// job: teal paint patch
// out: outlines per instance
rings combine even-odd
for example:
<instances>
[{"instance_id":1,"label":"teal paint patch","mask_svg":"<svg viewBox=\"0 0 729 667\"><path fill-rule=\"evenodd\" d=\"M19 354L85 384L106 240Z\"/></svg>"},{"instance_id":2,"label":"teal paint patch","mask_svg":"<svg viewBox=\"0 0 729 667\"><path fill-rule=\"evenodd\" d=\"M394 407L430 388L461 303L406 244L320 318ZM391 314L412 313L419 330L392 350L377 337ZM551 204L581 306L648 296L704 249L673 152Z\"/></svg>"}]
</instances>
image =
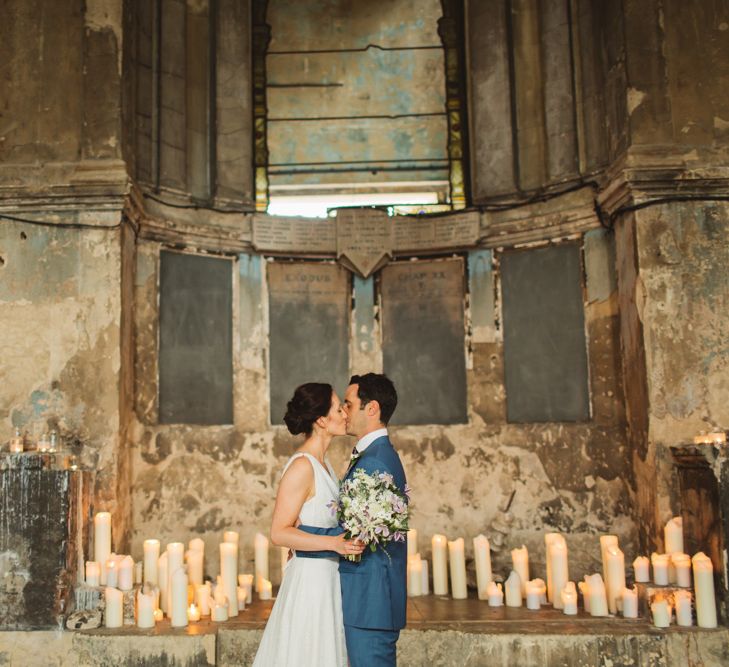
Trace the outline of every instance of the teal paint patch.
<instances>
[{"instance_id":1,"label":"teal paint patch","mask_svg":"<svg viewBox=\"0 0 729 667\"><path fill-rule=\"evenodd\" d=\"M495 310L493 264L492 250L478 250L468 253L468 268L471 318L474 342L492 342L495 337Z\"/></svg>"},{"instance_id":2,"label":"teal paint patch","mask_svg":"<svg viewBox=\"0 0 729 667\"><path fill-rule=\"evenodd\" d=\"M615 252L614 235L603 229L595 229L586 233L584 237L584 256L588 302L605 301L617 288L617 282L615 264Z\"/></svg>"},{"instance_id":3,"label":"teal paint patch","mask_svg":"<svg viewBox=\"0 0 729 667\"><path fill-rule=\"evenodd\" d=\"M354 289L355 315L354 320L355 330L354 334L356 348L361 352L370 353L375 347L374 332L375 323L374 316L375 312L374 283L372 276L366 279L354 275Z\"/></svg>"},{"instance_id":4,"label":"teal paint patch","mask_svg":"<svg viewBox=\"0 0 729 667\"><path fill-rule=\"evenodd\" d=\"M238 259L239 267L239 323L240 339L242 344L249 344L256 330L262 323L262 260L260 256L254 255L241 254Z\"/></svg>"}]
</instances>

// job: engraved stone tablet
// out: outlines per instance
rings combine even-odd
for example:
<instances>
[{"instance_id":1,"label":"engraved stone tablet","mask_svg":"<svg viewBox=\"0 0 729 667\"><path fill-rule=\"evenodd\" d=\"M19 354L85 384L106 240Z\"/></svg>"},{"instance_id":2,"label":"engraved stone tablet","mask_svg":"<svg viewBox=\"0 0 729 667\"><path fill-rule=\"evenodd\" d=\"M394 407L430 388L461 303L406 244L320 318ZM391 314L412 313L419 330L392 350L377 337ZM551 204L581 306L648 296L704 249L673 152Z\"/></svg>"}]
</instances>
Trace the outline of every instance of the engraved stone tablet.
<instances>
[{"instance_id":1,"label":"engraved stone tablet","mask_svg":"<svg viewBox=\"0 0 729 667\"><path fill-rule=\"evenodd\" d=\"M347 268L365 278L369 277L372 273L385 264L392 255L392 221L385 211L368 208L348 208L337 210L337 259Z\"/></svg>"},{"instance_id":2,"label":"engraved stone tablet","mask_svg":"<svg viewBox=\"0 0 729 667\"><path fill-rule=\"evenodd\" d=\"M260 252L285 253L300 255L333 255L336 249L336 242L335 223L333 219L273 216L265 214L255 214L253 220L253 247Z\"/></svg>"},{"instance_id":3,"label":"engraved stone tablet","mask_svg":"<svg viewBox=\"0 0 729 667\"><path fill-rule=\"evenodd\" d=\"M433 250L456 248L467 248L475 246L478 241L479 233L480 217L478 211L466 211L443 216L429 217L397 216L394 220L394 250L399 253L410 251Z\"/></svg>"}]
</instances>

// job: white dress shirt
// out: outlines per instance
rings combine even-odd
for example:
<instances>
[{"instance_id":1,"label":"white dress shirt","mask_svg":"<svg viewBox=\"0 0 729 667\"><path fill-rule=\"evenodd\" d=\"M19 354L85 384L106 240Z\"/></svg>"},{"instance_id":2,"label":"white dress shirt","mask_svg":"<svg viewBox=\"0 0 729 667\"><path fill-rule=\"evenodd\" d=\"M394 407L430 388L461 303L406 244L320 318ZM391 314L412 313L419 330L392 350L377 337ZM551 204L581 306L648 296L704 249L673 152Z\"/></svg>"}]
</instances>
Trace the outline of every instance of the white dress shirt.
<instances>
[{"instance_id":1,"label":"white dress shirt","mask_svg":"<svg viewBox=\"0 0 729 667\"><path fill-rule=\"evenodd\" d=\"M361 455L372 442L381 437L389 435L388 434L387 428L383 428L375 430L369 433L364 436L357 442L356 447L357 452Z\"/></svg>"}]
</instances>

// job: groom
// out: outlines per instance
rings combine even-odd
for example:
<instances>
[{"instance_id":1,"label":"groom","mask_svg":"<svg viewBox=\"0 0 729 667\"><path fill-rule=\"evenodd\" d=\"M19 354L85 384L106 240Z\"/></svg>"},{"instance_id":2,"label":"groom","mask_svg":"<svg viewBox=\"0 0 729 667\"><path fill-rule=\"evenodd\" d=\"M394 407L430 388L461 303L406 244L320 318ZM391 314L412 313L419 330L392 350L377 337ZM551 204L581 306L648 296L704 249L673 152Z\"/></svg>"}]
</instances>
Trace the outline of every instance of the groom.
<instances>
[{"instance_id":1,"label":"groom","mask_svg":"<svg viewBox=\"0 0 729 667\"><path fill-rule=\"evenodd\" d=\"M346 641L350 667L393 667L396 663L396 643L406 620L406 583L407 543L392 541L386 545L387 554L379 547L373 552L366 548L359 563L341 559L339 567ZM397 486L404 492L407 482L399 456L390 442L386 427L397 405L397 395L393 384L385 375L368 373L353 376L345 393L344 408L347 418L347 433L358 438L345 479L356 470L363 470L369 474L386 472L392 475ZM342 532L341 528L328 529L299 525L299 529L312 533L334 535ZM299 552L298 557L331 555L328 552Z\"/></svg>"}]
</instances>

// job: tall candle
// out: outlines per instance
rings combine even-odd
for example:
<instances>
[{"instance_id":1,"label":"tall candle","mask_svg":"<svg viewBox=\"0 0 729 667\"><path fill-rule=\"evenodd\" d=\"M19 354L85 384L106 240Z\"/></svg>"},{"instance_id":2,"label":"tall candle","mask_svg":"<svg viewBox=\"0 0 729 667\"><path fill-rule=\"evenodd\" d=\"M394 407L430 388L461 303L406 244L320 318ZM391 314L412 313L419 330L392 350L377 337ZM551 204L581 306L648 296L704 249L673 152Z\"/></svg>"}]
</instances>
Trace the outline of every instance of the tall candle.
<instances>
[{"instance_id":1,"label":"tall candle","mask_svg":"<svg viewBox=\"0 0 729 667\"><path fill-rule=\"evenodd\" d=\"M98 562L92 561L86 561L85 568L85 575L86 585L91 586L98 587L100 584L100 567Z\"/></svg>"},{"instance_id":2,"label":"tall candle","mask_svg":"<svg viewBox=\"0 0 729 667\"><path fill-rule=\"evenodd\" d=\"M492 573L489 541L484 535L480 534L473 539L473 543L475 560L478 597L478 599L483 600L488 598L488 585L492 579Z\"/></svg>"},{"instance_id":3,"label":"tall candle","mask_svg":"<svg viewBox=\"0 0 729 667\"><path fill-rule=\"evenodd\" d=\"M167 561L167 603L168 607L164 610L167 615L171 617L171 601L172 577L176 570L184 568L184 544L179 542L173 542L166 545Z\"/></svg>"},{"instance_id":4,"label":"tall candle","mask_svg":"<svg viewBox=\"0 0 729 667\"><path fill-rule=\"evenodd\" d=\"M110 628L115 628L122 627L123 623L123 595L121 591L111 587L105 587L105 609L104 613L105 623L105 627Z\"/></svg>"},{"instance_id":5,"label":"tall candle","mask_svg":"<svg viewBox=\"0 0 729 667\"><path fill-rule=\"evenodd\" d=\"M607 597L604 583L600 574L593 574L587 578L589 594L589 600L590 612L592 616L607 616L608 612Z\"/></svg>"},{"instance_id":6,"label":"tall candle","mask_svg":"<svg viewBox=\"0 0 729 667\"><path fill-rule=\"evenodd\" d=\"M522 607L522 596L521 592L522 588L521 579L518 573L513 569L504 585L506 606L513 607Z\"/></svg>"},{"instance_id":7,"label":"tall candle","mask_svg":"<svg viewBox=\"0 0 729 667\"><path fill-rule=\"evenodd\" d=\"M625 577L624 554L617 546L611 546L606 549L606 561L608 577L606 586L607 594L608 607L611 614L617 614L617 600L621 599L623 590L625 587Z\"/></svg>"},{"instance_id":8,"label":"tall candle","mask_svg":"<svg viewBox=\"0 0 729 667\"><path fill-rule=\"evenodd\" d=\"M118 588L123 591L130 591L133 587L133 578L134 562L131 556L127 555L118 562L117 575Z\"/></svg>"},{"instance_id":9,"label":"tall candle","mask_svg":"<svg viewBox=\"0 0 729 667\"><path fill-rule=\"evenodd\" d=\"M220 544L220 567L222 587L225 594L228 600L228 617L234 617L238 615L237 592L237 575L238 545L231 542L224 542Z\"/></svg>"},{"instance_id":10,"label":"tall candle","mask_svg":"<svg viewBox=\"0 0 729 667\"><path fill-rule=\"evenodd\" d=\"M634 577L636 583L646 583L650 581L650 570L649 572L650 560L646 556L639 556L633 561Z\"/></svg>"},{"instance_id":11,"label":"tall candle","mask_svg":"<svg viewBox=\"0 0 729 667\"><path fill-rule=\"evenodd\" d=\"M503 605L504 599L504 593L501 585L491 580L487 587L488 605L491 607L499 607Z\"/></svg>"},{"instance_id":12,"label":"tall candle","mask_svg":"<svg viewBox=\"0 0 729 667\"><path fill-rule=\"evenodd\" d=\"M683 527L682 518L681 516L671 518L665 525L664 530L665 553L669 555L678 552L682 553L684 550Z\"/></svg>"},{"instance_id":13,"label":"tall candle","mask_svg":"<svg viewBox=\"0 0 729 667\"><path fill-rule=\"evenodd\" d=\"M562 598L561 593L569 579L568 556L566 541L562 535L557 534L547 545L547 558L551 575L552 584L555 592L553 596L553 604L556 609L562 609Z\"/></svg>"},{"instance_id":14,"label":"tall candle","mask_svg":"<svg viewBox=\"0 0 729 667\"><path fill-rule=\"evenodd\" d=\"M524 596L526 592L526 583L529 579L529 565L528 550L523 544L522 547L511 550L513 569L519 575L521 584L521 595ZM507 596L507 607L508 603L508 593Z\"/></svg>"},{"instance_id":15,"label":"tall candle","mask_svg":"<svg viewBox=\"0 0 729 667\"><path fill-rule=\"evenodd\" d=\"M196 549L188 549L185 555L186 557L189 579L191 585L196 586L203 583L203 566L204 552Z\"/></svg>"},{"instance_id":16,"label":"tall candle","mask_svg":"<svg viewBox=\"0 0 729 667\"><path fill-rule=\"evenodd\" d=\"M188 546L188 550L192 550L202 552L204 555L205 547L205 543L203 539L199 538L194 538L189 541Z\"/></svg>"},{"instance_id":17,"label":"tall candle","mask_svg":"<svg viewBox=\"0 0 729 667\"><path fill-rule=\"evenodd\" d=\"M117 588L117 562L113 555L106 561L105 568L101 573L105 572L106 578L106 584L108 587Z\"/></svg>"},{"instance_id":18,"label":"tall candle","mask_svg":"<svg viewBox=\"0 0 729 667\"><path fill-rule=\"evenodd\" d=\"M676 612L676 617L677 625L685 627L689 627L693 624L692 613L692 595L690 591L679 590L674 592L674 600Z\"/></svg>"},{"instance_id":19,"label":"tall candle","mask_svg":"<svg viewBox=\"0 0 729 667\"><path fill-rule=\"evenodd\" d=\"M450 566L452 593L453 599L467 599L465 556L464 538L459 538L448 542L448 547Z\"/></svg>"},{"instance_id":20,"label":"tall candle","mask_svg":"<svg viewBox=\"0 0 729 667\"><path fill-rule=\"evenodd\" d=\"M679 587L687 588L691 586L691 559L689 555L683 553L675 552L671 554L671 561L675 571L676 577L676 582Z\"/></svg>"},{"instance_id":21,"label":"tall candle","mask_svg":"<svg viewBox=\"0 0 729 667\"><path fill-rule=\"evenodd\" d=\"M539 610L541 606L541 582L529 581L526 584L526 607L531 610Z\"/></svg>"},{"instance_id":22,"label":"tall candle","mask_svg":"<svg viewBox=\"0 0 729 667\"><path fill-rule=\"evenodd\" d=\"M94 517L94 561L100 563L100 583L106 586L106 564L111 554L111 514L108 512L98 512Z\"/></svg>"},{"instance_id":23,"label":"tall candle","mask_svg":"<svg viewBox=\"0 0 729 667\"><path fill-rule=\"evenodd\" d=\"M625 618L638 618L638 595L637 590L634 586L632 589L624 588L622 592L622 613Z\"/></svg>"},{"instance_id":24,"label":"tall candle","mask_svg":"<svg viewBox=\"0 0 729 667\"><path fill-rule=\"evenodd\" d=\"M602 568L602 577L603 583L606 583L608 579L607 570L607 563L606 550L610 547L619 547L618 538L616 535L604 535L600 537L600 544Z\"/></svg>"},{"instance_id":25,"label":"tall candle","mask_svg":"<svg viewBox=\"0 0 729 667\"><path fill-rule=\"evenodd\" d=\"M670 625L671 617L671 608L667 599L657 599L650 604L653 620L653 624L657 627L667 627Z\"/></svg>"},{"instance_id":26,"label":"tall candle","mask_svg":"<svg viewBox=\"0 0 729 667\"><path fill-rule=\"evenodd\" d=\"M206 616L210 615L210 607L211 599L210 588L205 584L195 586L195 598L197 606L200 610L201 616Z\"/></svg>"},{"instance_id":27,"label":"tall candle","mask_svg":"<svg viewBox=\"0 0 729 667\"><path fill-rule=\"evenodd\" d=\"M407 531L407 552L408 556L412 556L418 553L418 533L417 529L411 529Z\"/></svg>"},{"instance_id":28,"label":"tall candle","mask_svg":"<svg viewBox=\"0 0 729 667\"><path fill-rule=\"evenodd\" d=\"M421 595L427 596L430 592L429 581L429 564L427 560L421 559L422 570L421 573L422 577L421 582Z\"/></svg>"},{"instance_id":29,"label":"tall candle","mask_svg":"<svg viewBox=\"0 0 729 667\"><path fill-rule=\"evenodd\" d=\"M713 628L717 627L717 617L713 573L713 566L710 558L700 551L692 558L697 622L698 626L704 628Z\"/></svg>"},{"instance_id":30,"label":"tall candle","mask_svg":"<svg viewBox=\"0 0 729 667\"><path fill-rule=\"evenodd\" d=\"M150 583L154 585L158 585L158 568L157 570L160 548L160 542L156 539L146 539L143 544L144 583Z\"/></svg>"},{"instance_id":31,"label":"tall candle","mask_svg":"<svg viewBox=\"0 0 729 667\"><path fill-rule=\"evenodd\" d=\"M436 534L432 537L433 586L433 590L434 594L443 596L448 594L448 575L447 552L447 539L444 535Z\"/></svg>"},{"instance_id":32,"label":"tall candle","mask_svg":"<svg viewBox=\"0 0 729 667\"><path fill-rule=\"evenodd\" d=\"M272 600L272 584L269 580L263 579L261 581L261 589L259 592L259 600Z\"/></svg>"},{"instance_id":33,"label":"tall candle","mask_svg":"<svg viewBox=\"0 0 729 667\"><path fill-rule=\"evenodd\" d=\"M577 590L574 582L568 581L563 588L560 594L562 605L563 613L567 615L576 615L578 611L577 602Z\"/></svg>"},{"instance_id":34,"label":"tall candle","mask_svg":"<svg viewBox=\"0 0 729 667\"><path fill-rule=\"evenodd\" d=\"M408 557L407 566L407 593L408 597L416 597L422 595L422 563L419 553Z\"/></svg>"},{"instance_id":35,"label":"tall candle","mask_svg":"<svg viewBox=\"0 0 729 667\"><path fill-rule=\"evenodd\" d=\"M256 533L254 540L255 579L256 592L260 592L261 580L269 580L269 568L268 557L269 541L262 533Z\"/></svg>"},{"instance_id":36,"label":"tall candle","mask_svg":"<svg viewBox=\"0 0 729 667\"><path fill-rule=\"evenodd\" d=\"M666 554L659 554L655 552L651 554L651 560L653 568L653 582L658 585L668 585L669 581L668 572L669 556Z\"/></svg>"},{"instance_id":37,"label":"tall candle","mask_svg":"<svg viewBox=\"0 0 729 667\"><path fill-rule=\"evenodd\" d=\"M555 532L550 532L545 534L544 539L545 543L547 586L547 590L548 602L552 603L554 602L555 592L552 580L551 563L549 557L549 547L553 540L554 540L560 536L560 534Z\"/></svg>"},{"instance_id":38,"label":"tall candle","mask_svg":"<svg viewBox=\"0 0 729 667\"><path fill-rule=\"evenodd\" d=\"M225 531L223 537L223 542L230 543L239 544L239 533L236 531Z\"/></svg>"},{"instance_id":39,"label":"tall candle","mask_svg":"<svg viewBox=\"0 0 729 667\"><path fill-rule=\"evenodd\" d=\"M155 619L154 615L155 603L155 596L152 594L146 594L140 589L137 593L137 626L141 628L151 628L155 627Z\"/></svg>"},{"instance_id":40,"label":"tall candle","mask_svg":"<svg viewBox=\"0 0 729 667\"><path fill-rule=\"evenodd\" d=\"M168 613L168 574L169 570L168 565L168 554L166 550L158 560L158 577L159 583L158 583L160 594L160 607L164 612Z\"/></svg>"},{"instance_id":41,"label":"tall candle","mask_svg":"<svg viewBox=\"0 0 729 667\"><path fill-rule=\"evenodd\" d=\"M181 567L174 570L170 578L170 618L172 627L186 627L188 623L187 607L188 593L188 578L183 568Z\"/></svg>"}]
</instances>

